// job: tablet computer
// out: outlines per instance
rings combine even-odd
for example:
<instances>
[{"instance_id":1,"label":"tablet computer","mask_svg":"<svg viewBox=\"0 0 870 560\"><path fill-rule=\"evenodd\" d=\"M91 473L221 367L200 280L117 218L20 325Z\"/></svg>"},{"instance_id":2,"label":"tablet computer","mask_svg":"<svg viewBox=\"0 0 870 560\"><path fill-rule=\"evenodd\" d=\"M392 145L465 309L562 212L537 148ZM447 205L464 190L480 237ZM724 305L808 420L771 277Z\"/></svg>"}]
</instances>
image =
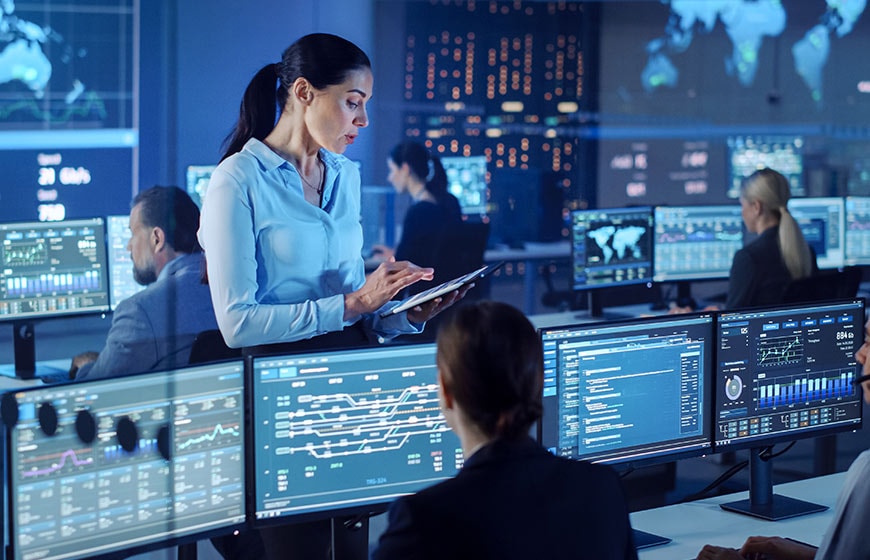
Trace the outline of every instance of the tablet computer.
<instances>
[{"instance_id":1,"label":"tablet computer","mask_svg":"<svg viewBox=\"0 0 870 560\"><path fill-rule=\"evenodd\" d=\"M471 272L409 297L404 300L397 306L381 314L380 317L383 318L406 311L443 295L449 293L475 281L489 275L503 265L504 260L496 264L486 265Z\"/></svg>"}]
</instances>

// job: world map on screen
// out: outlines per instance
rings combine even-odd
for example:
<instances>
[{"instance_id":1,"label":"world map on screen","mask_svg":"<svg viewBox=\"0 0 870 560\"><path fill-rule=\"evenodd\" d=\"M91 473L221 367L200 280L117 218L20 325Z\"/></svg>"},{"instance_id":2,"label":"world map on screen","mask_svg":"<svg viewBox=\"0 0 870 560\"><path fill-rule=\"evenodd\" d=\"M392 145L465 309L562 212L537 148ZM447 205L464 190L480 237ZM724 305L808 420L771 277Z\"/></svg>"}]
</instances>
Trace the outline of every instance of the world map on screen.
<instances>
[{"instance_id":1,"label":"world map on screen","mask_svg":"<svg viewBox=\"0 0 870 560\"><path fill-rule=\"evenodd\" d=\"M646 232L645 228L637 226L625 226L619 227L612 225L606 225L589 231L587 235L593 240L603 258L603 264L611 264L615 259L622 260L628 258L633 260L643 258L643 250L640 245L640 241Z\"/></svg>"},{"instance_id":2,"label":"world map on screen","mask_svg":"<svg viewBox=\"0 0 870 560\"><path fill-rule=\"evenodd\" d=\"M680 73L670 56L690 49L695 33L710 33L718 21L722 23L731 43L732 50L724 62L728 74L735 77L741 85L748 87L753 84L758 66L759 52L765 37L778 37L785 30L789 14L780 0L669 0L670 15L663 35L646 44L648 60L641 76L643 86L648 92L663 87L676 87ZM805 31L802 38L789 47L794 68L805 84L816 103L821 104L824 100L823 71L829 59L831 42L851 33L855 24L865 11L867 0L819 0L820 15L817 23Z\"/></svg>"},{"instance_id":3,"label":"world map on screen","mask_svg":"<svg viewBox=\"0 0 870 560\"><path fill-rule=\"evenodd\" d=\"M26 130L31 129L129 127L132 113L132 16L131 0L87 0L73 3L54 0L40 0L16 4L14 0L0 0L0 130Z\"/></svg>"}]
</instances>

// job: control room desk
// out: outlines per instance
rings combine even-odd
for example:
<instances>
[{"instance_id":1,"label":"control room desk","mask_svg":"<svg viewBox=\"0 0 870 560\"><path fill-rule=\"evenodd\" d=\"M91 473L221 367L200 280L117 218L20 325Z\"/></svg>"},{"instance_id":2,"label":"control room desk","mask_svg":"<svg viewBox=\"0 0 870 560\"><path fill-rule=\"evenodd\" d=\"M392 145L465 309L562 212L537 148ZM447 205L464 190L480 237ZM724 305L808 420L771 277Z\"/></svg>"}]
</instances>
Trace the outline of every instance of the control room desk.
<instances>
[{"instance_id":1,"label":"control room desk","mask_svg":"<svg viewBox=\"0 0 870 560\"><path fill-rule=\"evenodd\" d=\"M527 314L534 314L536 305L537 268L538 262L556 259L568 259L571 254L570 244L567 240L548 243L537 243L527 242L522 249L507 248L503 249L489 249L485 251L484 258L485 263L494 263L502 261L516 261L523 262L525 266L523 300L523 311Z\"/></svg>"},{"instance_id":2,"label":"control room desk","mask_svg":"<svg viewBox=\"0 0 870 560\"><path fill-rule=\"evenodd\" d=\"M832 521L837 499L845 477L845 472L776 485L774 493L828 506L826 511L774 522L722 510L719 504L747 498L749 492L743 492L680 504L631 513L631 521L633 528L671 538L672 542L668 544L639 550L639 560L692 560L706 543L737 548L750 536L772 536L789 537L815 546L819 545L827 528Z\"/></svg>"}]
</instances>

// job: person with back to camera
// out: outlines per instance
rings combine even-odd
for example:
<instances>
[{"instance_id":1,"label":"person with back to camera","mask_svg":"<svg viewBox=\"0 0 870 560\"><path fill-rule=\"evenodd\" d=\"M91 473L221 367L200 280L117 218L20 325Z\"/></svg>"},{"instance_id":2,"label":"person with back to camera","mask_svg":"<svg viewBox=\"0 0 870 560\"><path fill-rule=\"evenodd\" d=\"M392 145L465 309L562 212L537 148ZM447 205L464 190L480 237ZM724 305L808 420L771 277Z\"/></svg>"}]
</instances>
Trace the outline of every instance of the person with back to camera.
<instances>
[{"instance_id":1,"label":"person with back to camera","mask_svg":"<svg viewBox=\"0 0 870 560\"><path fill-rule=\"evenodd\" d=\"M373 252L385 259L395 256L398 260L407 260L425 266L432 266L442 232L461 221L461 209L458 199L447 190L447 176L439 158L430 154L425 146L415 141L406 141L394 147L388 159L389 174L388 180L399 194L408 193L414 201L405 215L401 239L395 251L384 245L373 245Z\"/></svg>"},{"instance_id":2,"label":"person with back to camera","mask_svg":"<svg viewBox=\"0 0 870 560\"><path fill-rule=\"evenodd\" d=\"M791 281L810 276L818 272L815 254L806 241L798 225L788 210L787 204L791 196L788 180L779 172L766 168L753 173L743 180L740 193L742 216L746 229L753 234L759 234L756 239L736 252L733 258L729 278L728 292L725 307L730 309L780 304L784 290ZM691 312L692 306L671 308L671 313ZM716 310L717 306L709 306L704 310Z\"/></svg>"},{"instance_id":3,"label":"person with back to camera","mask_svg":"<svg viewBox=\"0 0 870 560\"><path fill-rule=\"evenodd\" d=\"M537 332L523 313L506 303L483 301L457 307L447 318L438 333L436 353L440 407L450 428L458 435L466 462L456 477L395 501L389 509L389 523L372 556L373 560L410 559L528 560L534 558L607 560L636 558L628 512L619 478L610 467L553 456L527 435L542 413L543 351Z\"/></svg>"},{"instance_id":4,"label":"person with back to camera","mask_svg":"<svg viewBox=\"0 0 870 560\"><path fill-rule=\"evenodd\" d=\"M196 205L185 192L177 187L156 187L141 192L134 198L129 220L131 236L127 248L131 255L134 279L148 288L121 301L114 312L104 349L100 353L82 353L73 359L70 376L78 380L102 378L172 368L187 365L194 338L199 332L217 328L208 287L201 283L203 264L202 250L196 238L200 214Z\"/></svg>"},{"instance_id":5,"label":"person with back to camera","mask_svg":"<svg viewBox=\"0 0 870 560\"><path fill-rule=\"evenodd\" d=\"M709 545L704 546L697 556L698 560L743 560L747 559L784 560L845 560L870 558L870 541L865 534L870 522L870 450L864 450L852 463L846 473L832 521L826 531L819 548L788 538L752 536L738 549ZM863 344L856 354L856 359L863 367L863 375L854 381L861 385L864 402L870 404L870 320L865 325L865 338Z\"/></svg>"},{"instance_id":6,"label":"person with back to camera","mask_svg":"<svg viewBox=\"0 0 870 560\"><path fill-rule=\"evenodd\" d=\"M386 260L367 279L364 270L360 216L360 175L353 163L342 155L368 123L366 104L372 95L373 79L369 57L353 43L335 35L317 33L303 36L284 51L281 62L265 65L254 77L245 91L237 124L227 140L225 154L211 177L204 202L199 238L207 254L207 273L220 331L230 348L304 340L345 329L352 325L385 338L422 331L423 323L459 298L457 291L404 313L380 319L380 313L398 304L389 300L409 285L433 277L433 270L405 261Z\"/></svg>"},{"instance_id":7,"label":"person with back to camera","mask_svg":"<svg viewBox=\"0 0 870 560\"><path fill-rule=\"evenodd\" d=\"M814 253L807 243L798 225L788 210L787 204L791 196L788 180L781 174L768 168L755 172L745 179L741 187L740 200L744 224L750 232L759 234L758 238L738 251L732 261L726 305L728 309L776 304L781 301L783 290L792 281L810 276L818 272Z\"/></svg>"}]
</instances>

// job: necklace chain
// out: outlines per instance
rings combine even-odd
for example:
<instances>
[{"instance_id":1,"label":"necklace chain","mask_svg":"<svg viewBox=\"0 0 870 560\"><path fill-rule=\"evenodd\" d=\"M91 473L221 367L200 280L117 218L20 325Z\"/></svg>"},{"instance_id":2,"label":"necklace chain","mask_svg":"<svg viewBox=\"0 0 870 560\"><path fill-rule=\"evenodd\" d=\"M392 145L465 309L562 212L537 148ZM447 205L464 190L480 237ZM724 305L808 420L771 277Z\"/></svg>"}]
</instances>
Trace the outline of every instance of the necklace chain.
<instances>
[{"instance_id":1,"label":"necklace chain","mask_svg":"<svg viewBox=\"0 0 870 560\"><path fill-rule=\"evenodd\" d=\"M300 171L299 175L304 184L316 192L320 196L322 196L324 188L323 182L324 183L323 163L318 157L318 168L321 171L320 176L320 186L316 187L306 179Z\"/></svg>"}]
</instances>

